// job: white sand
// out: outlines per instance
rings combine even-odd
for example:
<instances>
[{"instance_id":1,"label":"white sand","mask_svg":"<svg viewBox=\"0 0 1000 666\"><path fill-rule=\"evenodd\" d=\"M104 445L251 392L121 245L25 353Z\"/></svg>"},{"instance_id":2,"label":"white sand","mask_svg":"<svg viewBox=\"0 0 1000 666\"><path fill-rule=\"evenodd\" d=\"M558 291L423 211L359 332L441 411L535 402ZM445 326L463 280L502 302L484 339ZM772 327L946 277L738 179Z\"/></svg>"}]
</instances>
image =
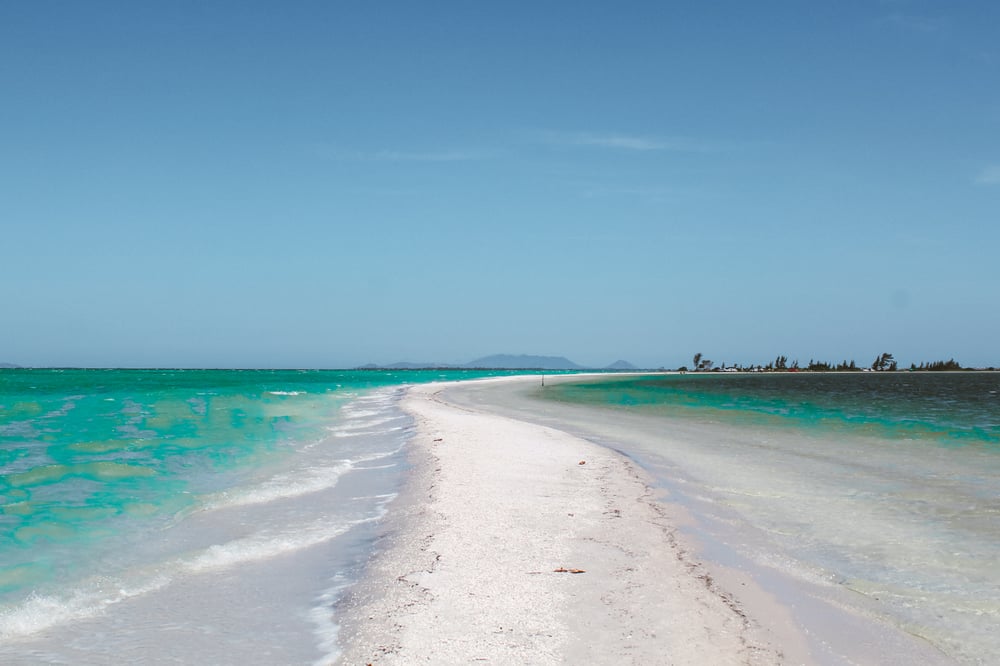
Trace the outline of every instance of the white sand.
<instances>
[{"instance_id":1,"label":"white sand","mask_svg":"<svg viewBox=\"0 0 1000 666\"><path fill-rule=\"evenodd\" d=\"M418 429L413 441L414 468L405 490L393 508L387 547L373 560L365 578L346 598L340 639L345 649L340 661L345 664L551 664L771 664L811 662L804 641L792 631L777 637L747 617L731 596L688 553L675 529L682 516L667 515L669 507L655 502L643 473L621 455L563 432L449 404L438 398L445 384L411 388L403 407L416 417ZM733 577L725 586L753 584ZM584 573L557 572L559 568L578 569Z\"/></svg>"}]
</instances>

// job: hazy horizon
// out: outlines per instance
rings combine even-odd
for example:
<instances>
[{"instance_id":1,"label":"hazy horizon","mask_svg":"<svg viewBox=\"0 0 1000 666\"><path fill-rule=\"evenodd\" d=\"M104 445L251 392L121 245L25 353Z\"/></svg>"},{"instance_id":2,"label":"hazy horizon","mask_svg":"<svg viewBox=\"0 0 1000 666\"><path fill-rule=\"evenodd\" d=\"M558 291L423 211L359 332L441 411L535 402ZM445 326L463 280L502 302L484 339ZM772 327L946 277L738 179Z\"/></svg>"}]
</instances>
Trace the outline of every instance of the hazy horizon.
<instances>
[{"instance_id":1,"label":"hazy horizon","mask_svg":"<svg viewBox=\"0 0 1000 666\"><path fill-rule=\"evenodd\" d=\"M129 366L95 366L77 365L57 366L35 365L29 366L0 360L0 369L53 369L190 370L391 370L447 368L476 370L474 369L558 369L545 366L483 365L473 365L478 359L466 361L446 361L398 359L388 363L372 363L368 362L350 366L262 366L246 365L242 366L176 365L152 366L133 365ZM516 355L497 354L489 356L522 356L568 360L577 365L579 370L605 370L621 362L630 363L636 371L657 370L676 370L683 367L690 369L694 367L691 360L674 365L637 365L625 358L619 358L605 362L581 363L574 359L559 355L520 354ZM996 370L995 366L962 363L959 359L950 356L942 359L907 359L903 361L897 358L899 372L909 370L912 364L918 366L924 363L953 360L959 363L964 370ZM809 361L826 362L836 365L842 362L855 362L859 370L869 368L876 357L868 361L855 358L834 359L814 356L805 359L787 358L789 367L798 362L798 369L805 370ZM753 360L733 359L713 363L712 371L719 370L723 367L766 367L774 362L775 358ZM414 367L393 367L403 365Z\"/></svg>"}]
</instances>

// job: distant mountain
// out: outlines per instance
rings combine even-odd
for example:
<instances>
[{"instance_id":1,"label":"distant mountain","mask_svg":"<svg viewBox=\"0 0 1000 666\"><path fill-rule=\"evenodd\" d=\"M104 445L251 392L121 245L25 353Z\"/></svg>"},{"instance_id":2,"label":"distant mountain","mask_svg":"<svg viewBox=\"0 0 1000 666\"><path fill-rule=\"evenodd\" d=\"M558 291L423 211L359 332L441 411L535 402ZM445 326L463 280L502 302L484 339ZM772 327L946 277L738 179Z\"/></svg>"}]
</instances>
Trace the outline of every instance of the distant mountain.
<instances>
[{"instance_id":1,"label":"distant mountain","mask_svg":"<svg viewBox=\"0 0 1000 666\"><path fill-rule=\"evenodd\" d=\"M0 368L7 369L15 369L23 367L16 364L8 363L0 363Z\"/></svg>"},{"instance_id":2,"label":"distant mountain","mask_svg":"<svg viewBox=\"0 0 1000 666\"><path fill-rule=\"evenodd\" d=\"M564 357L525 355L498 354L480 358L465 364L463 367L470 368L532 369L559 370L574 370L584 368Z\"/></svg>"},{"instance_id":3,"label":"distant mountain","mask_svg":"<svg viewBox=\"0 0 1000 666\"><path fill-rule=\"evenodd\" d=\"M412 369L443 368L456 368L463 367L452 364L440 363L426 363L404 362L403 361L379 367L386 369Z\"/></svg>"},{"instance_id":4,"label":"distant mountain","mask_svg":"<svg viewBox=\"0 0 1000 666\"><path fill-rule=\"evenodd\" d=\"M496 354L480 358L464 364L434 363L422 363L402 361L386 365L366 364L357 369L401 369L405 370L435 368L468 369L516 369L549 370L578 370L589 369L564 357L558 356ZM608 370L636 370L635 366L622 359L604 368Z\"/></svg>"}]
</instances>

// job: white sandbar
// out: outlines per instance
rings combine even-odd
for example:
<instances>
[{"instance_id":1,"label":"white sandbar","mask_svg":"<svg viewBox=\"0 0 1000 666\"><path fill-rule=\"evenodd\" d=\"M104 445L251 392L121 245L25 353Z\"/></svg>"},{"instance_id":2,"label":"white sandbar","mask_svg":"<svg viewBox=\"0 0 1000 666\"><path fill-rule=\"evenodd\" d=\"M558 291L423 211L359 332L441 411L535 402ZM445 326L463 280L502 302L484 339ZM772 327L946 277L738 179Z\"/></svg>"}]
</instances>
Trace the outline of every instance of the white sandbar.
<instances>
[{"instance_id":1,"label":"white sandbar","mask_svg":"<svg viewBox=\"0 0 1000 666\"><path fill-rule=\"evenodd\" d=\"M343 604L341 664L557 664L766 664L811 662L802 637L791 630L779 636L747 616L731 595L693 558L676 531L682 515L654 499L644 472L618 453L554 429L443 402L440 395L446 384L412 387L402 405L418 422L413 442L414 469L392 511L384 546ZM749 584L734 578L726 586Z\"/></svg>"}]
</instances>

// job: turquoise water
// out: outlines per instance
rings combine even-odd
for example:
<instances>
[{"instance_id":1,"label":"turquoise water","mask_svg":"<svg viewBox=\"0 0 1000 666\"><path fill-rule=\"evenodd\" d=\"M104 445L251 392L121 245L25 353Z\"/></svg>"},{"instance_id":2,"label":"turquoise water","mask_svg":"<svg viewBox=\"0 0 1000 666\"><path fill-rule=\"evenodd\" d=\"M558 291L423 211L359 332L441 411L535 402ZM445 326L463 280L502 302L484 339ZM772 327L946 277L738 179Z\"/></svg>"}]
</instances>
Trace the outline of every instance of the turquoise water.
<instances>
[{"instance_id":1,"label":"turquoise water","mask_svg":"<svg viewBox=\"0 0 1000 666\"><path fill-rule=\"evenodd\" d=\"M801 617L816 598L880 619L926 641L960 664L1000 664L1000 568L1000 396L1000 373L921 373L847 374L667 375L565 382L534 391L537 397L591 407L587 428L637 458L663 483L674 499L688 506L698 518L708 558L760 572L763 580L789 577L812 590L794 604ZM853 663L831 651L825 663Z\"/></svg>"},{"instance_id":2,"label":"turquoise water","mask_svg":"<svg viewBox=\"0 0 1000 666\"><path fill-rule=\"evenodd\" d=\"M327 663L337 652L335 603L373 547L375 522L384 514L407 462L402 450L413 424L397 407L402 384L513 373L447 371L0 370L0 663L133 663L153 656L182 663ZM930 641L962 663L1000 663L1000 569L1000 450L998 440L1000 375L982 373L865 375L656 375L546 384L537 396L585 405L591 422L609 425L603 440L635 455L717 529L715 535L740 557L852 595L845 601ZM633 415L644 437L624 442L622 427Z\"/></svg>"},{"instance_id":3,"label":"turquoise water","mask_svg":"<svg viewBox=\"0 0 1000 666\"><path fill-rule=\"evenodd\" d=\"M238 572L323 547L325 556L314 556L313 580L304 586L303 595L312 595L320 581L344 576L331 563L359 546L359 540L331 549L383 513L404 462L399 453L408 431L408 420L395 406L401 384L511 374L485 371L57 370L5 370L0 370L0 647L31 640L31 650L54 650L61 630L152 594L166 595L206 572ZM218 605L217 616L225 616L248 581L237 582L205 603ZM76 661L89 653L83 649L58 658ZM0 654L6 663L17 663L17 651ZM293 585L287 584L273 594L285 594Z\"/></svg>"}]
</instances>

